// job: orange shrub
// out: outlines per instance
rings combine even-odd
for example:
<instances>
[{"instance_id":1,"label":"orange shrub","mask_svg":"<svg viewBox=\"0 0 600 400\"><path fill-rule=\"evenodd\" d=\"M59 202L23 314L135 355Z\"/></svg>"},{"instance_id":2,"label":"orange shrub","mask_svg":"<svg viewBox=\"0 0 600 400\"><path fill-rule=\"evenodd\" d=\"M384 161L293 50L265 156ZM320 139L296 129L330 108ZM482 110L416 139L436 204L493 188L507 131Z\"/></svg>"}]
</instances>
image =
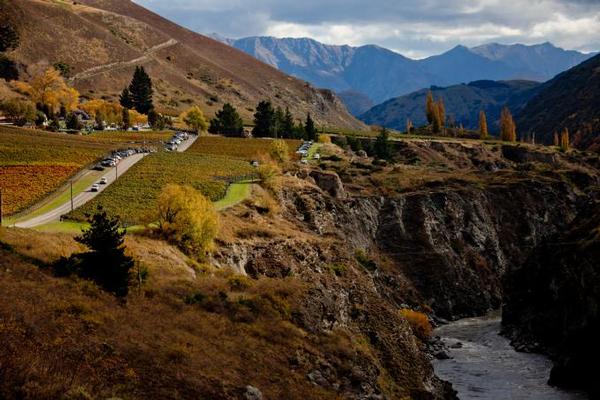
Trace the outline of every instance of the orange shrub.
<instances>
[{"instance_id":1,"label":"orange shrub","mask_svg":"<svg viewBox=\"0 0 600 400\"><path fill-rule=\"evenodd\" d=\"M413 331L416 336L422 340L425 340L431 336L432 332L432 327L426 314L416 311L409 309L401 309L400 312L401 316L407 320Z\"/></svg>"}]
</instances>

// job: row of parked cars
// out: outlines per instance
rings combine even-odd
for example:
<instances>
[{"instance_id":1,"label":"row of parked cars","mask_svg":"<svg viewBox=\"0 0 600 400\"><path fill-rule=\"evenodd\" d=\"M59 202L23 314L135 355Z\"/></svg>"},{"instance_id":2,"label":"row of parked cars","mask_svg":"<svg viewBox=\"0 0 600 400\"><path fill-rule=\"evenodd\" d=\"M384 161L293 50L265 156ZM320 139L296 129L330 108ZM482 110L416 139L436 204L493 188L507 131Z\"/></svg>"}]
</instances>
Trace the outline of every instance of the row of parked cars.
<instances>
[{"instance_id":1,"label":"row of parked cars","mask_svg":"<svg viewBox=\"0 0 600 400\"><path fill-rule=\"evenodd\" d=\"M299 148L296 153L302 156L302 157L306 157L310 148L313 144L313 141L304 141L302 145Z\"/></svg>"},{"instance_id":2,"label":"row of parked cars","mask_svg":"<svg viewBox=\"0 0 600 400\"><path fill-rule=\"evenodd\" d=\"M165 149L168 151L176 151L178 147L181 143L189 138L189 134L185 132L176 132L174 136L165 144Z\"/></svg>"}]
</instances>

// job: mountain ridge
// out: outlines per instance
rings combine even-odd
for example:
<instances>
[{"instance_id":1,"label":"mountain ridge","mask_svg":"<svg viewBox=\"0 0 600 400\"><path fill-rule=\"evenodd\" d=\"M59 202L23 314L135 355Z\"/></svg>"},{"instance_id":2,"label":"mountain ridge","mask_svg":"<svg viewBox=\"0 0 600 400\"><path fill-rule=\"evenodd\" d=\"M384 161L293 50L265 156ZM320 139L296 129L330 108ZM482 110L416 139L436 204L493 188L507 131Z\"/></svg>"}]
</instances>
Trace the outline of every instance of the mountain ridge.
<instances>
[{"instance_id":1,"label":"mountain ridge","mask_svg":"<svg viewBox=\"0 0 600 400\"><path fill-rule=\"evenodd\" d=\"M309 38L280 38L255 36L246 38L227 40L229 44L292 75L321 87L326 87L337 92L357 92L367 96L376 104L432 85L445 86L479 80L528 80L545 81L593 56L593 54L561 49L549 43L533 45L504 45L492 43L471 48L459 45L441 54L417 60L408 58L394 51L375 45L367 45L355 47L347 45L328 45ZM338 57L343 51L346 57ZM531 54L531 61L526 54Z\"/></svg>"}]
</instances>

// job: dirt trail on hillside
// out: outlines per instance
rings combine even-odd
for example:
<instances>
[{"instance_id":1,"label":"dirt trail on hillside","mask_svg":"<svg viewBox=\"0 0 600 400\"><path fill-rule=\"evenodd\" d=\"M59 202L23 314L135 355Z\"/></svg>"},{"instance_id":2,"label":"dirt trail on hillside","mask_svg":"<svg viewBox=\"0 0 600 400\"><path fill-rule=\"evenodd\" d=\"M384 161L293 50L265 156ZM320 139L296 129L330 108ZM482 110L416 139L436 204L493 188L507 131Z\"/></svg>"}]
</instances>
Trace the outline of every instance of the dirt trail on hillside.
<instances>
[{"instance_id":1,"label":"dirt trail on hillside","mask_svg":"<svg viewBox=\"0 0 600 400\"><path fill-rule=\"evenodd\" d=\"M133 66L150 61L153 54L161 50L175 45L179 43L176 39L170 39L170 40L152 47L145 52L143 56L127 61L122 61L94 67L76 74L71 80L72 81L87 79L103 73L121 69Z\"/></svg>"}]
</instances>

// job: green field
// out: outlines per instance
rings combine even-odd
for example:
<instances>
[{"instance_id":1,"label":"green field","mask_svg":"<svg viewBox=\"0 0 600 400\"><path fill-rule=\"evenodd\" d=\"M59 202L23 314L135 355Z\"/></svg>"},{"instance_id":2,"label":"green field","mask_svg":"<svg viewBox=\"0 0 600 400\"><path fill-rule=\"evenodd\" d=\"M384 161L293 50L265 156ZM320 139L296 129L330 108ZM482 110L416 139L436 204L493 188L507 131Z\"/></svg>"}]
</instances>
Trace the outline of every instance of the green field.
<instances>
[{"instance_id":1,"label":"green field","mask_svg":"<svg viewBox=\"0 0 600 400\"><path fill-rule=\"evenodd\" d=\"M214 201L221 199L225 196L229 180L239 180L247 177L254 172L254 168L246 161L219 156L207 155L192 153L175 153L161 152L146 157L135 165L127 172L92 201L67 216L71 219L79 221L85 220L87 214L91 214L99 204L109 212L120 216L126 225L146 224L156 219L156 203L162 189L169 183L192 186Z\"/></svg>"}]
</instances>

